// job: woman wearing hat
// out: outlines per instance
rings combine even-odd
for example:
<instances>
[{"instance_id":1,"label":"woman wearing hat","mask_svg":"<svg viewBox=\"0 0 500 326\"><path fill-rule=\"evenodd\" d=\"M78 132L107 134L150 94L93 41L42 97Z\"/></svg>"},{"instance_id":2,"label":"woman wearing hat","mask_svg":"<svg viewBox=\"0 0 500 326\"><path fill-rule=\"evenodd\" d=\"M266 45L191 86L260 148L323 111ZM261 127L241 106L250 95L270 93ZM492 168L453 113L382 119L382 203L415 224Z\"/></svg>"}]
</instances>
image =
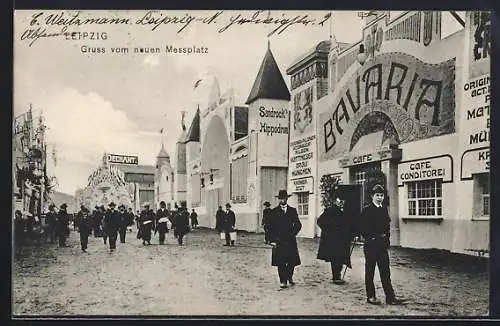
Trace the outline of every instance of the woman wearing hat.
<instances>
[{"instance_id":1,"label":"woman wearing hat","mask_svg":"<svg viewBox=\"0 0 500 326\"><path fill-rule=\"evenodd\" d=\"M149 202L146 202L143 204L144 208L141 212L140 219L140 237L143 241L143 245L151 245L151 240L152 232L155 228L155 215L154 211L150 209L150 205Z\"/></svg>"},{"instance_id":2,"label":"woman wearing hat","mask_svg":"<svg viewBox=\"0 0 500 326\"><path fill-rule=\"evenodd\" d=\"M263 205L265 206L263 213L262 223L261 224L264 230L265 234L265 242L266 244L270 244L269 237L269 228L271 211L272 211L270 207L271 206L270 202L266 201Z\"/></svg>"},{"instance_id":3,"label":"woman wearing hat","mask_svg":"<svg viewBox=\"0 0 500 326\"><path fill-rule=\"evenodd\" d=\"M270 224L270 240L273 247L272 252L272 266L277 266L280 282L280 289L286 288L288 284L291 286L295 285L293 278L294 268L301 264L296 239L297 235L301 229L302 225L298 217L297 210L286 203L289 197L286 190L280 190L278 195L279 205L272 210L272 220Z\"/></svg>"},{"instance_id":4,"label":"woman wearing hat","mask_svg":"<svg viewBox=\"0 0 500 326\"><path fill-rule=\"evenodd\" d=\"M337 189L333 196L335 200L334 204L326 209L317 220L317 224L321 229L320 241L318 251L317 258L331 263L333 282L340 285L345 283L341 276L341 271L344 264L351 269L350 246L352 237L349 217L345 215L343 206L344 202L341 197Z\"/></svg>"},{"instance_id":5,"label":"woman wearing hat","mask_svg":"<svg viewBox=\"0 0 500 326\"><path fill-rule=\"evenodd\" d=\"M59 211L57 215L57 220L56 233L59 240L59 247L65 247L66 245L66 239L69 235L70 231L69 226L69 216L66 210L67 208L67 204L63 203L60 207Z\"/></svg>"},{"instance_id":6,"label":"woman wearing hat","mask_svg":"<svg viewBox=\"0 0 500 326\"><path fill-rule=\"evenodd\" d=\"M379 273L386 299L386 303L392 305L398 305L403 303L403 300L397 299L392 286L390 275L390 269L388 251L390 244L390 219L387 208L384 204L385 190L381 184L376 184L370 191L372 202L367 206L363 210L360 217L359 232L364 237L365 273L365 283L367 298L367 303L377 305L381 303L376 297L373 279L376 265L378 267Z\"/></svg>"}]
</instances>

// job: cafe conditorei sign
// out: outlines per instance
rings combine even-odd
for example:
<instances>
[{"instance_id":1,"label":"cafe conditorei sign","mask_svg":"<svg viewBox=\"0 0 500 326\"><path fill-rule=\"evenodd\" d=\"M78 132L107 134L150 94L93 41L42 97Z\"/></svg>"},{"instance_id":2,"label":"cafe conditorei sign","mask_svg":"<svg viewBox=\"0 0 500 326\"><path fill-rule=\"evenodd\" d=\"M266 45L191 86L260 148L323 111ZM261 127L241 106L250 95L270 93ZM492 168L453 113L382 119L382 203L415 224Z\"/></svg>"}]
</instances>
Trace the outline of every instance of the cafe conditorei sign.
<instances>
[{"instance_id":1,"label":"cafe conditorei sign","mask_svg":"<svg viewBox=\"0 0 500 326\"><path fill-rule=\"evenodd\" d=\"M396 140L400 143L410 142L440 135L452 133L455 131L455 59L451 59L438 64L425 63L410 55L398 52L381 54L371 59L360 68L340 90L332 102L320 101L318 105L329 107L319 109L320 113L318 122L319 134L318 141L319 159L323 161L331 159L352 149L352 139L355 134L367 134L389 128L394 131ZM361 125L365 130L356 130L358 126L366 116L370 117L370 121L364 121ZM376 123L380 120L379 127ZM388 121L393 126L388 126Z\"/></svg>"}]
</instances>

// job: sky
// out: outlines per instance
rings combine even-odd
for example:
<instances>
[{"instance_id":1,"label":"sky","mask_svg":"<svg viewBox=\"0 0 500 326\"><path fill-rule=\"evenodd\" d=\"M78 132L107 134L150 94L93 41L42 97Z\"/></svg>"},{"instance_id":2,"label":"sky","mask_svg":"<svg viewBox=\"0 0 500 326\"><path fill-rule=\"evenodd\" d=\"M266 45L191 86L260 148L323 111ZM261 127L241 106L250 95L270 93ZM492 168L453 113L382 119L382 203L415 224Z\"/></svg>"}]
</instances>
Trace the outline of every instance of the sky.
<instances>
[{"instance_id":1,"label":"sky","mask_svg":"<svg viewBox=\"0 0 500 326\"><path fill-rule=\"evenodd\" d=\"M65 36L41 37L30 45L31 39L22 39L30 29L41 28L48 34L60 32L63 26L49 24L44 20L52 14L61 14L68 19L76 11L16 11L14 17L14 117L25 112L31 104L35 113L42 111L46 119L49 154L55 147L56 161L49 158L48 173L58 179L57 190L69 194L86 185L88 176L101 164L103 152L139 156L139 164L154 165L163 140L166 149L173 161L176 142L181 132L181 110L186 111L186 123L187 129L198 106L206 107L213 78L217 78L223 93L233 88L238 106L245 103L267 48L269 39L271 49L288 85L291 78L284 73L295 59L323 40L327 40L332 30L338 42L354 43L360 39L363 23L355 11L334 11L332 20L322 25L292 25L280 34L267 35L276 27L262 24L231 25L225 32L218 32L239 14L245 17L251 17L255 11L225 11L211 24L192 22L180 32L181 24L163 24L154 29L153 24L123 26L115 25L97 25L67 26L69 32L86 32L94 37L103 32L107 33L107 40L66 40ZM84 11L79 14L80 18L114 17L128 18L134 23L146 16L142 23L149 17L211 17L218 11L156 11L147 16L148 11ZM320 11L305 12L271 11L270 16L278 18L308 15L320 22L328 12ZM189 55L166 53L165 47L170 45L177 47L206 47L207 53ZM132 52L134 47L160 47L161 53L157 54ZM457 25L448 15L443 22L444 34L453 32ZM106 48L105 53L82 53L81 47ZM110 53L111 47L130 47L129 54ZM193 89L194 82L203 79L198 88ZM163 138L159 131L164 128ZM268 15L266 10L260 17Z\"/></svg>"}]
</instances>

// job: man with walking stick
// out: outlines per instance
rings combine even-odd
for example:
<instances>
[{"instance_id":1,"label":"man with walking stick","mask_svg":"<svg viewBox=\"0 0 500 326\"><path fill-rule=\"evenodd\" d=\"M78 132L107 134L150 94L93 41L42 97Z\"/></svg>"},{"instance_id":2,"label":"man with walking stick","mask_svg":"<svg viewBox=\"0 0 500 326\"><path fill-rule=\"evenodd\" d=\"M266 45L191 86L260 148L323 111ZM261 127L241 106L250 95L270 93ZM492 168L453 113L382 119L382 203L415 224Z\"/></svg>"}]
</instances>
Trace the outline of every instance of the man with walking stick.
<instances>
[{"instance_id":1,"label":"man with walking stick","mask_svg":"<svg viewBox=\"0 0 500 326\"><path fill-rule=\"evenodd\" d=\"M318 219L317 223L321 230L320 240L317 258L331 263L332 276L334 284L341 285L345 283L341 274L343 265L349 268L352 268L350 259L352 251L350 247L352 237L351 234L351 228L350 217L345 214L344 209L344 204L345 200L341 199L340 192L337 187L333 196L335 200L334 204L330 207L326 208Z\"/></svg>"}]
</instances>

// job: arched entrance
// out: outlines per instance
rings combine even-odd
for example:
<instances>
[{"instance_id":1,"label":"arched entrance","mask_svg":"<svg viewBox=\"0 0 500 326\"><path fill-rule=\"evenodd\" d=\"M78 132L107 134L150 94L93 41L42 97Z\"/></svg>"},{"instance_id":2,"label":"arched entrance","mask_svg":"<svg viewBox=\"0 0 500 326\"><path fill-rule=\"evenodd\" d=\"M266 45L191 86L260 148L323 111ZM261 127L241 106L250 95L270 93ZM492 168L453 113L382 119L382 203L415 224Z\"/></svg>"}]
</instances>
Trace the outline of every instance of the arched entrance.
<instances>
[{"instance_id":1,"label":"arched entrance","mask_svg":"<svg viewBox=\"0 0 500 326\"><path fill-rule=\"evenodd\" d=\"M203 175L205 187L202 190L202 205L204 204L207 214L209 218L208 227L215 228L215 214L219 205L223 205L230 200L230 182L229 159L230 145L226 128L222 119L218 116L213 116L210 121L202 142L201 159L201 170ZM211 174L213 175L213 183L210 179Z\"/></svg>"}]
</instances>

